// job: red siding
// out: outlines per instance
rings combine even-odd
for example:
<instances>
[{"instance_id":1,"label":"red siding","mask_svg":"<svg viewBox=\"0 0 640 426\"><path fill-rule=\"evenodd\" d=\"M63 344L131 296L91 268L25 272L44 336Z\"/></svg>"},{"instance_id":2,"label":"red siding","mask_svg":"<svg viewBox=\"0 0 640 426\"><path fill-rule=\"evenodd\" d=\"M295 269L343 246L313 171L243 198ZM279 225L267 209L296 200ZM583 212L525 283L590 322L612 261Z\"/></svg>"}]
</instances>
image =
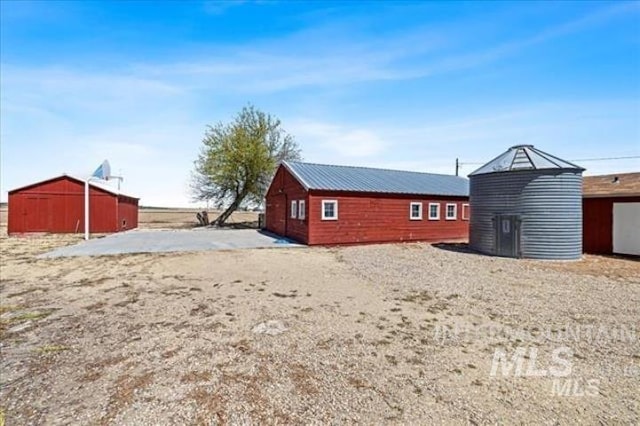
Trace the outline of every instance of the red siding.
<instances>
[{"instance_id":1,"label":"red siding","mask_svg":"<svg viewBox=\"0 0 640 426\"><path fill-rule=\"evenodd\" d=\"M118 223L121 230L125 230L134 229L138 227L138 200L134 198L120 195L118 198Z\"/></svg>"},{"instance_id":2,"label":"red siding","mask_svg":"<svg viewBox=\"0 0 640 426\"><path fill-rule=\"evenodd\" d=\"M468 238L468 220L462 220L462 205L468 203L468 199L463 197L412 196L404 195L320 192L313 191L310 196L308 212L311 227L309 235L309 244L344 244L422 241L435 242L464 240ZM338 220L322 220L322 200L338 200ZM410 202L423 202L422 220L410 220ZM428 203L440 203L440 220L428 220ZM445 207L447 203L454 203L458 206L456 220L445 220Z\"/></svg>"},{"instance_id":3,"label":"red siding","mask_svg":"<svg viewBox=\"0 0 640 426\"><path fill-rule=\"evenodd\" d=\"M277 172L266 196L266 229L277 234L286 236L310 245L326 245L389 242L424 241L435 242L464 240L468 238L468 220L462 220L462 205L468 203L468 197L437 197L388 194L354 193L327 191L314 191L307 193L304 188L282 165ZM323 199L338 200L338 221L322 221L321 204ZM293 219L290 216L290 204L292 200L306 200L306 220ZM410 202L423 202L423 220L410 220ZM440 220L434 221L428 220L428 202L440 202ZM457 220L445 220L445 203L457 203Z\"/></svg>"},{"instance_id":4,"label":"red siding","mask_svg":"<svg viewBox=\"0 0 640 426\"><path fill-rule=\"evenodd\" d=\"M285 236L304 243L308 243L308 212L304 220L291 218L291 201L305 201L308 210L308 196L307 192L304 188L282 165L278 170L269 188L266 199L265 229L274 233Z\"/></svg>"},{"instance_id":5,"label":"red siding","mask_svg":"<svg viewBox=\"0 0 640 426\"><path fill-rule=\"evenodd\" d=\"M65 233L84 232L84 183L67 176L63 176L51 180L13 191L9 193L8 234L35 232ZM118 201L118 196L95 187L90 187L90 233L103 233L116 232L121 229L120 211ZM122 215L128 221L137 225L137 198L123 197L129 199L128 206L122 209ZM134 214L132 204L136 205Z\"/></svg>"},{"instance_id":6,"label":"red siding","mask_svg":"<svg viewBox=\"0 0 640 426\"><path fill-rule=\"evenodd\" d=\"M620 202L640 202L640 197L608 197L604 198L583 198L583 250L585 253L600 254L612 254L613 250L613 238L612 234L613 226L613 204Z\"/></svg>"}]
</instances>

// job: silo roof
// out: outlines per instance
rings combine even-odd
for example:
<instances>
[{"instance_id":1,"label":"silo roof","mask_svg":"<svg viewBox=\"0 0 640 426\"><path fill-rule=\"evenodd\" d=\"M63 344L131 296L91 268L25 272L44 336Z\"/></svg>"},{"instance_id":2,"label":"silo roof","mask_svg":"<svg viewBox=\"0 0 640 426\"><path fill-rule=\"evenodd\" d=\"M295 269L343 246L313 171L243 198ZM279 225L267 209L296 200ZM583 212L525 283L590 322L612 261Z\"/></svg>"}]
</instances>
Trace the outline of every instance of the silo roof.
<instances>
[{"instance_id":1,"label":"silo roof","mask_svg":"<svg viewBox=\"0 0 640 426\"><path fill-rule=\"evenodd\" d=\"M562 169L585 170L584 168L535 148L533 145L517 145L510 148L502 154L468 175L470 176L493 173L515 171L557 169Z\"/></svg>"}]
</instances>

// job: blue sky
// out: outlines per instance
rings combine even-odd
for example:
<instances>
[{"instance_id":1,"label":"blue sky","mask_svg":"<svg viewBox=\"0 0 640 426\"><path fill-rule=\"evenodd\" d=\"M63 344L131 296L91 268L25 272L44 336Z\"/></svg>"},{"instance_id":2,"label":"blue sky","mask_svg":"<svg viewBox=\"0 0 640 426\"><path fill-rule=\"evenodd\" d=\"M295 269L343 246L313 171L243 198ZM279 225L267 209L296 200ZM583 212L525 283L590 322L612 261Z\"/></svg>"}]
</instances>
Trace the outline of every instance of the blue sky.
<instances>
[{"instance_id":1,"label":"blue sky","mask_svg":"<svg viewBox=\"0 0 640 426\"><path fill-rule=\"evenodd\" d=\"M65 172L87 175L108 157L114 171L125 175L123 189L142 198L142 205L181 206L189 205L188 180L206 125L229 120L248 102L279 117L300 144L305 161L452 173L456 156L464 163L486 162L514 144L529 143L568 160L640 155L640 3L612 2L312 2L270 1L148 2L17 2L0 1L0 85L1 199L6 200L6 190ZM589 174L640 170L640 159L581 163ZM470 173L478 165L464 164L461 173Z\"/></svg>"}]
</instances>

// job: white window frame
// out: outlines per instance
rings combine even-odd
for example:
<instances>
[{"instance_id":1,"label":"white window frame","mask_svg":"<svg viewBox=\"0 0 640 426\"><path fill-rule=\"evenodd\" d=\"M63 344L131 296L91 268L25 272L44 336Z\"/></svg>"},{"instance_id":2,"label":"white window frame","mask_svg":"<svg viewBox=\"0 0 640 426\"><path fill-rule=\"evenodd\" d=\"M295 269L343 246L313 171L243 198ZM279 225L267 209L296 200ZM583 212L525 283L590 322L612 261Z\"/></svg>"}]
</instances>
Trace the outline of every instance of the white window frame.
<instances>
[{"instance_id":1,"label":"white window frame","mask_svg":"<svg viewBox=\"0 0 640 426\"><path fill-rule=\"evenodd\" d=\"M433 221L440 220L440 203L433 203L433 202L428 204L429 208L428 215L428 219ZM432 216L431 212L433 206L436 206L437 208L437 214L434 216Z\"/></svg>"},{"instance_id":2,"label":"white window frame","mask_svg":"<svg viewBox=\"0 0 640 426\"><path fill-rule=\"evenodd\" d=\"M410 220L422 220L423 216L423 203L421 202L410 202L409 216ZM418 212L418 216L414 217L413 214L413 210L414 206L418 206L419 208Z\"/></svg>"},{"instance_id":3,"label":"white window frame","mask_svg":"<svg viewBox=\"0 0 640 426\"><path fill-rule=\"evenodd\" d=\"M445 219L448 220L457 220L457 203L447 203L445 209ZM451 207L452 205L454 209L453 211L453 215L451 217L449 214L449 207Z\"/></svg>"},{"instance_id":4,"label":"white window frame","mask_svg":"<svg viewBox=\"0 0 640 426\"><path fill-rule=\"evenodd\" d=\"M326 221L333 220L338 220L338 201L336 200L322 200L321 205L321 219ZM334 216L330 217L325 216L325 205L327 204L334 204Z\"/></svg>"},{"instance_id":5,"label":"white window frame","mask_svg":"<svg viewBox=\"0 0 640 426\"><path fill-rule=\"evenodd\" d=\"M306 201L304 200L299 200L298 205L298 219L301 220L305 220L306 216Z\"/></svg>"},{"instance_id":6,"label":"white window frame","mask_svg":"<svg viewBox=\"0 0 640 426\"><path fill-rule=\"evenodd\" d=\"M296 200L292 200L291 202L290 213L290 218L295 219L297 218L297 202Z\"/></svg>"},{"instance_id":7,"label":"white window frame","mask_svg":"<svg viewBox=\"0 0 640 426\"><path fill-rule=\"evenodd\" d=\"M462 206L462 217L461 215L462 220L470 220L470 216L469 212L470 208L468 207L471 206L467 203L463 203ZM465 208L467 213L465 217Z\"/></svg>"}]
</instances>

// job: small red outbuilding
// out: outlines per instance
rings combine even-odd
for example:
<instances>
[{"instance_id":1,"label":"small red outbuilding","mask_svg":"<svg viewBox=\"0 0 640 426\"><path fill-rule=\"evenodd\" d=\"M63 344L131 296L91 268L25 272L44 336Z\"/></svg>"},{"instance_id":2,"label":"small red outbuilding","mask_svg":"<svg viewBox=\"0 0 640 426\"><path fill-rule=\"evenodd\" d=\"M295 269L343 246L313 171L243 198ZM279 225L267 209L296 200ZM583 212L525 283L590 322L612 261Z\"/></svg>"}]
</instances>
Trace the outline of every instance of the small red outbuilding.
<instances>
[{"instance_id":1,"label":"small red outbuilding","mask_svg":"<svg viewBox=\"0 0 640 426\"><path fill-rule=\"evenodd\" d=\"M296 162L283 162L279 167L267 192L266 199L265 230L311 245L324 245L420 241L437 242L466 240L468 236L469 211L468 196L468 180L462 177L424 173L356 167L325 165Z\"/></svg>"},{"instance_id":2,"label":"small red outbuilding","mask_svg":"<svg viewBox=\"0 0 640 426\"><path fill-rule=\"evenodd\" d=\"M587 176L583 178L583 251L587 253L602 254L623 254L640 256L640 173L626 173L622 174L594 176Z\"/></svg>"},{"instance_id":3,"label":"small red outbuilding","mask_svg":"<svg viewBox=\"0 0 640 426\"><path fill-rule=\"evenodd\" d=\"M8 234L45 232L50 233L81 233L84 229L84 180L66 174L9 191L8 202ZM89 224L91 233L109 233L138 228L138 198L126 195L104 183L94 181L90 183L90 217Z\"/></svg>"}]
</instances>

